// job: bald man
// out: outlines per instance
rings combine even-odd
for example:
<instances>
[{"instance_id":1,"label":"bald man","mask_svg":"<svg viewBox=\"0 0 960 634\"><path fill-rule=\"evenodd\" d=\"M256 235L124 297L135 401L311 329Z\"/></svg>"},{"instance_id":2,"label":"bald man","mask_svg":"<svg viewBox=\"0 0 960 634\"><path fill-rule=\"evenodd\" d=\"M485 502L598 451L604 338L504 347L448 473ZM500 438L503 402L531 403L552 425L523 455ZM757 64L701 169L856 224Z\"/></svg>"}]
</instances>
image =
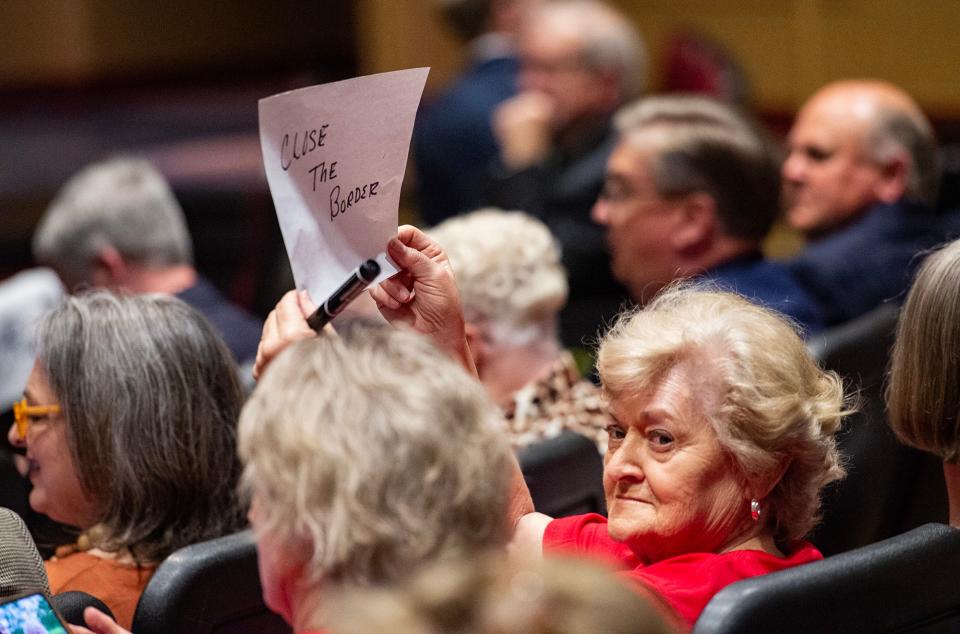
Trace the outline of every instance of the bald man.
<instances>
[{"instance_id":1,"label":"bald man","mask_svg":"<svg viewBox=\"0 0 960 634\"><path fill-rule=\"evenodd\" d=\"M895 85L873 80L848 80L828 84L813 95L801 109L788 138L789 153L782 170L788 223L811 238L808 247L788 266L821 304L827 326L846 322L870 311L885 301L902 299L916 264L916 254L948 237L950 221L934 212L939 176L938 150L930 124L913 99Z\"/></svg>"}]
</instances>

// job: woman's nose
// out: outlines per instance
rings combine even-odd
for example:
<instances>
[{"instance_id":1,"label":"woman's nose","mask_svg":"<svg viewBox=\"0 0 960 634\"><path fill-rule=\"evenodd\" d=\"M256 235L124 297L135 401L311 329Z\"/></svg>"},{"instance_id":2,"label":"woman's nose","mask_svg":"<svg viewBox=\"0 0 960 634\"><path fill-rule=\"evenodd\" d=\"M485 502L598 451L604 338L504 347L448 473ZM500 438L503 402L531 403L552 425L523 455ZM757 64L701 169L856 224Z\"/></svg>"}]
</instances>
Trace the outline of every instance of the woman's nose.
<instances>
[{"instance_id":1,"label":"woman's nose","mask_svg":"<svg viewBox=\"0 0 960 634\"><path fill-rule=\"evenodd\" d=\"M15 447L24 447L26 443L25 439L21 437L18 432L16 423L12 423L8 431L8 440L11 445Z\"/></svg>"},{"instance_id":2,"label":"woman's nose","mask_svg":"<svg viewBox=\"0 0 960 634\"><path fill-rule=\"evenodd\" d=\"M629 434L612 454L605 467L606 475L616 481L627 480L642 481L644 476L641 464L642 448Z\"/></svg>"}]
</instances>

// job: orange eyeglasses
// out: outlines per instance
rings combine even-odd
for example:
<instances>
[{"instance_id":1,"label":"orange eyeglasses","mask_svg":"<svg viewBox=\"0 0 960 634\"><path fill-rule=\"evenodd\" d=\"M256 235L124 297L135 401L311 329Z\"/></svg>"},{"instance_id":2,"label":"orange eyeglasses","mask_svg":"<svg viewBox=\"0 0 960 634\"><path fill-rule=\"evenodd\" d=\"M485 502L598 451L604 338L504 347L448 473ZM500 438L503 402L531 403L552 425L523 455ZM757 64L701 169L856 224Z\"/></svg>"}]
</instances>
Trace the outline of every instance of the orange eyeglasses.
<instances>
[{"instance_id":1,"label":"orange eyeglasses","mask_svg":"<svg viewBox=\"0 0 960 634\"><path fill-rule=\"evenodd\" d=\"M21 439L25 439L28 428L33 418L61 413L61 408L59 404L32 406L27 404L26 398L14 403L13 408L14 420L18 435Z\"/></svg>"}]
</instances>

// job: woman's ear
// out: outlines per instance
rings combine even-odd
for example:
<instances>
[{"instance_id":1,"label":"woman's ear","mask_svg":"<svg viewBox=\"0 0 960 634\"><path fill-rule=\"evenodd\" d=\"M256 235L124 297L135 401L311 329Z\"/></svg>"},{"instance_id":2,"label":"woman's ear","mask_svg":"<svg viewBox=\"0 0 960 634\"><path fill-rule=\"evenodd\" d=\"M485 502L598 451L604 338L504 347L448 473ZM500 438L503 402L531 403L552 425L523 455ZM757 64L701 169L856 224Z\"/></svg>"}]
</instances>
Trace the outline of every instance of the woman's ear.
<instances>
[{"instance_id":1,"label":"woman's ear","mask_svg":"<svg viewBox=\"0 0 960 634\"><path fill-rule=\"evenodd\" d=\"M777 470L762 482L754 482L748 489L751 497L760 500L764 500L782 479L791 464L791 460L777 466Z\"/></svg>"}]
</instances>

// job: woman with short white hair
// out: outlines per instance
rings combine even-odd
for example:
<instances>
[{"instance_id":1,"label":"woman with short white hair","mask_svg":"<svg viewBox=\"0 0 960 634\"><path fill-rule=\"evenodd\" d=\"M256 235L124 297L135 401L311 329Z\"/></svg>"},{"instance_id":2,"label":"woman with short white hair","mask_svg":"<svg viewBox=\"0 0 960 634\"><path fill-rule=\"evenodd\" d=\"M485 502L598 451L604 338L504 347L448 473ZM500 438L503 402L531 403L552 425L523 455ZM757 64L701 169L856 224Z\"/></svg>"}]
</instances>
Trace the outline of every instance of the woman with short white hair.
<instances>
[{"instance_id":1,"label":"woman with short white hair","mask_svg":"<svg viewBox=\"0 0 960 634\"><path fill-rule=\"evenodd\" d=\"M481 381L503 412L511 443L517 449L568 430L587 436L596 443L601 453L605 450L607 439L605 428L610 422L596 386L582 377L573 356L563 348L558 337L559 313L567 301L568 287L566 273L561 263L559 247L547 226L527 213L488 208L450 219L430 230L430 234L446 251L460 291L468 342Z\"/></svg>"}]
</instances>

